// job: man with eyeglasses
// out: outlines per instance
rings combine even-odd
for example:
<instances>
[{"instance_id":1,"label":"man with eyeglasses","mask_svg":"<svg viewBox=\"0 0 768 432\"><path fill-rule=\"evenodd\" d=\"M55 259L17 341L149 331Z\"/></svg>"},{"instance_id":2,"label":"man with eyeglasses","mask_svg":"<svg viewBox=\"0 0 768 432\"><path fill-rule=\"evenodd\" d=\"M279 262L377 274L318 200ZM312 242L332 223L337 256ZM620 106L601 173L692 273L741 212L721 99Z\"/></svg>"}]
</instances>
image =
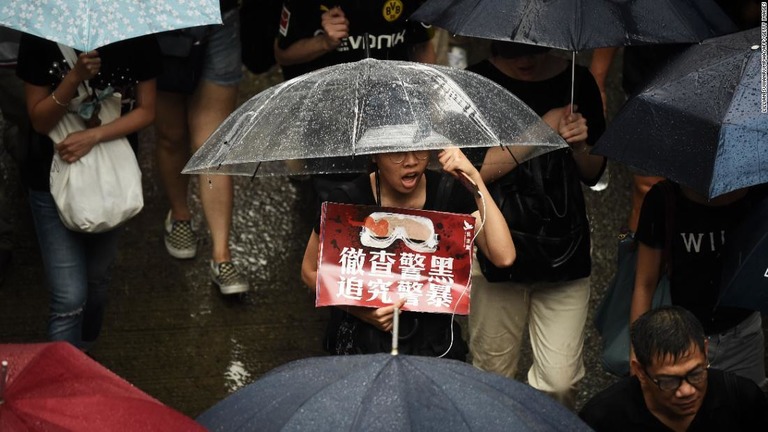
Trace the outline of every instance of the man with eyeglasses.
<instances>
[{"instance_id":1,"label":"man with eyeglasses","mask_svg":"<svg viewBox=\"0 0 768 432\"><path fill-rule=\"evenodd\" d=\"M634 354L630 365L633 376L621 380L593 397L580 412L580 418L597 431L759 431L768 431L768 401L754 382L731 373L709 368L707 357L707 342L702 325L692 313L676 305L648 311L632 324L630 333Z\"/></svg>"}]
</instances>

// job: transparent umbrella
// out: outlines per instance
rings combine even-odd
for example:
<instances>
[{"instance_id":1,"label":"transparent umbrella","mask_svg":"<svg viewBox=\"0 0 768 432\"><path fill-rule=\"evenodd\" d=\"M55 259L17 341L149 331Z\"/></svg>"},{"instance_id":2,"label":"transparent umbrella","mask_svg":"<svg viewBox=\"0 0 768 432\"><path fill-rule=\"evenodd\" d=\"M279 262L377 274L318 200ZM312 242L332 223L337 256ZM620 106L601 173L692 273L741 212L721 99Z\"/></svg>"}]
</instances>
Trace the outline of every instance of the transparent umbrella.
<instances>
[{"instance_id":1,"label":"transparent umbrella","mask_svg":"<svg viewBox=\"0 0 768 432\"><path fill-rule=\"evenodd\" d=\"M188 163L183 172L258 176L365 171L371 154L415 150L438 150L448 146L467 147L509 146L516 158L521 161L568 145L521 100L493 82L469 71L409 62L366 59L358 62L341 64L314 71L261 92L242 105L226 119Z\"/></svg>"}]
</instances>

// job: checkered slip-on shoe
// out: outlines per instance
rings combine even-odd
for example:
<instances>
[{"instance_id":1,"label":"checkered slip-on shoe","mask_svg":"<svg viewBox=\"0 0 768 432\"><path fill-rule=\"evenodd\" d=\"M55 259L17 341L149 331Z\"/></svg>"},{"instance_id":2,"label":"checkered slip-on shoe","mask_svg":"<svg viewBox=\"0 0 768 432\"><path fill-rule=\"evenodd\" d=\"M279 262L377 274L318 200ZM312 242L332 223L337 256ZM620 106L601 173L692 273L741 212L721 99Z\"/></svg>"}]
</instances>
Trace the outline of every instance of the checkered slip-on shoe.
<instances>
[{"instance_id":1,"label":"checkered slip-on shoe","mask_svg":"<svg viewBox=\"0 0 768 432\"><path fill-rule=\"evenodd\" d=\"M238 270L234 263L228 261L216 264L211 260L211 276L212 280L219 288L222 294L226 295L242 293L249 290L249 285L246 279Z\"/></svg>"},{"instance_id":2,"label":"checkered slip-on shoe","mask_svg":"<svg viewBox=\"0 0 768 432\"><path fill-rule=\"evenodd\" d=\"M197 252L197 238L195 233L192 228L191 221L182 221L172 220L170 210L164 222L164 243L169 254L173 257L179 259L190 259L195 257Z\"/></svg>"}]
</instances>

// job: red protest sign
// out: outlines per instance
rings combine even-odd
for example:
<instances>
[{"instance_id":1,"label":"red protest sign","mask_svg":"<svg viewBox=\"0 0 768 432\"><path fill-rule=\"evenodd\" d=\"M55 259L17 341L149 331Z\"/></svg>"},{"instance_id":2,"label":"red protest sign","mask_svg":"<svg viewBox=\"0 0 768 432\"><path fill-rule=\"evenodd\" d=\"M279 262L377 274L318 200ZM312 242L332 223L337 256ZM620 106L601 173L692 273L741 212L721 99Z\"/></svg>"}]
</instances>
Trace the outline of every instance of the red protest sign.
<instances>
[{"instance_id":1,"label":"red protest sign","mask_svg":"<svg viewBox=\"0 0 768 432\"><path fill-rule=\"evenodd\" d=\"M325 202L322 207L316 300L316 306L345 305L380 307L390 305L402 298L407 299L403 310L464 314L469 314L469 294L475 219L471 215L432 211L330 203Z\"/></svg>"}]
</instances>

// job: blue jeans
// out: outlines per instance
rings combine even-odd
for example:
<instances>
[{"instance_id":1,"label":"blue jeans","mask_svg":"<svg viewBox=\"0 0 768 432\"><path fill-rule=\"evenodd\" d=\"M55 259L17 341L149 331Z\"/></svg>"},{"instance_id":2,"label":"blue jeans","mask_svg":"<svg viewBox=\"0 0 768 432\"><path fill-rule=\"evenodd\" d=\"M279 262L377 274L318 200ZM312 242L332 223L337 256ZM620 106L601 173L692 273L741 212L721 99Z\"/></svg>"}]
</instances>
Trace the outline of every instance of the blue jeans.
<instances>
[{"instance_id":1,"label":"blue jeans","mask_svg":"<svg viewBox=\"0 0 768 432\"><path fill-rule=\"evenodd\" d=\"M235 86L242 80L241 42L239 36L239 14L237 8L223 14L223 25L214 25L210 27L211 31L207 38L205 59L201 75L202 79L209 81L222 86Z\"/></svg>"},{"instance_id":2,"label":"blue jeans","mask_svg":"<svg viewBox=\"0 0 768 432\"><path fill-rule=\"evenodd\" d=\"M29 199L43 263L50 291L48 334L51 341L67 341L82 349L87 349L100 333L106 301L110 269L116 257L120 228L108 232L96 234L79 233L66 228L60 219L51 193L30 190Z\"/></svg>"}]
</instances>

